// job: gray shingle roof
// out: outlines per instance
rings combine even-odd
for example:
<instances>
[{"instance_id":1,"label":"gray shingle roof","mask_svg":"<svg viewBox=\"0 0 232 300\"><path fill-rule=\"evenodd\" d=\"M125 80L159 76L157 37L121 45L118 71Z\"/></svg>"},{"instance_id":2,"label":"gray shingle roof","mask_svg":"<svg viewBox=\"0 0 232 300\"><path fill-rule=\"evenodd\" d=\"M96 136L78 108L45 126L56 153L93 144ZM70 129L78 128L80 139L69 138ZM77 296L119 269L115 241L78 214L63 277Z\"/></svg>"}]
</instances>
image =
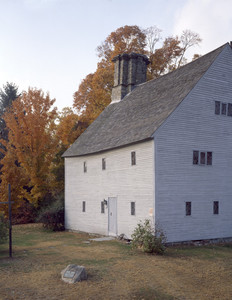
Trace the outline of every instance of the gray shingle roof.
<instances>
[{"instance_id":1,"label":"gray shingle roof","mask_svg":"<svg viewBox=\"0 0 232 300\"><path fill-rule=\"evenodd\" d=\"M219 48L180 68L157 79L152 80L138 86L118 103L110 104L74 143L70 147L62 156L65 157L80 156L103 151L131 144L151 138L154 133L159 127L175 109L193 88L227 44Z\"/></svg>"}]
</instances>

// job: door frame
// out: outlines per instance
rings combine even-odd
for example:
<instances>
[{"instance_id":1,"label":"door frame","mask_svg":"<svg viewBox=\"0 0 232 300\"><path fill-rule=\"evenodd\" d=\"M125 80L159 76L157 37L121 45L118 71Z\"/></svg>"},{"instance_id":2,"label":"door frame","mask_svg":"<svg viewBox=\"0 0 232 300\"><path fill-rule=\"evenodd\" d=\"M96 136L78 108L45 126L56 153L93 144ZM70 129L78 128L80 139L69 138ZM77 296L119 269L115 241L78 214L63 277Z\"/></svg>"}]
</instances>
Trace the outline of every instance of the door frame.
<instances>
[{"instance_id":1,"label":"door frame","mask_svg":"<svg viewBox=\"0 0 232 300\"><path fill-rule=\"evenodd\" d=\"M118 228L116 227L118 227L117 220L117 197L108 197L108 235L111 236L117 236L117 232ZM115 219L114 217L115 222L114 227L115 225L115 232L110 231L110 220L112 220L112 218L110 218L110 206L111 204L109 203L113 203L114 200L116 202L114 203L115 209Z\"/></svg>"}]
</instances>

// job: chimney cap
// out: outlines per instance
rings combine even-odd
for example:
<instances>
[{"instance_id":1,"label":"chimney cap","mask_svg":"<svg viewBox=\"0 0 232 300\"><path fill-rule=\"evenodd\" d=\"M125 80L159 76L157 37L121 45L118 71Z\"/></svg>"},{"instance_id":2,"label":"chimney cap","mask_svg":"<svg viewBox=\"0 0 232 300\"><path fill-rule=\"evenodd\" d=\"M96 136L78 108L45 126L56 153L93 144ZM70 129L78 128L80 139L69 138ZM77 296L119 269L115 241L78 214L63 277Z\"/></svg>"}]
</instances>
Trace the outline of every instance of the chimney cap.
<instances>
[{"instance_id":1,"label":"chimney cap","mask_svg":"<svg viewBox=\"0 0 232 300\"><path fill-rule=\"evenodd\" d=\"M147 66L150 62L147 56L143 54L140 54L133 52L129 53L129 54L127 53L119 54L112 59L112 62L117 62L115 61L123 59L127 60L132 59L136 59L140 57L144 59L143 60L146 62Z\"/></svg>"}]
</instances>

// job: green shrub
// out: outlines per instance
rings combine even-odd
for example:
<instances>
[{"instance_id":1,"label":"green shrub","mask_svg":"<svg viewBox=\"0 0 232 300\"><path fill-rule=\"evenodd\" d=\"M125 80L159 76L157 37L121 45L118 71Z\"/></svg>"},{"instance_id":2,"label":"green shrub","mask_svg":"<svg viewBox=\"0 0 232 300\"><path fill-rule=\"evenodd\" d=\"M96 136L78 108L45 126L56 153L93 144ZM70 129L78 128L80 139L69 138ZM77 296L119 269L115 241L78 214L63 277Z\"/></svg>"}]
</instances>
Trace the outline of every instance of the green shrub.
<instances>
[{"instance_id":1,"label":"green shrub","mask_svg":"<svg viewBox=\"0 0 232 300\"><path fill-rule=\"evenodd\" d=\"M53 231L60 231L64 230L64 202L62 198L60 198L53 203L53 204L48 207L43 209L39 214L37 221L43 223L44 228L49 229Z\"/></svg>"},{"instance_id":2,"label":"green shrub","mask_svg":"<svg viewBox=\"0 0 232 300\"><path fill-rule=\"evenodd\" d=\"M0 243L4 243L7 239L8 235L8 222L4 216L4 215L1 211L0 214Z\"/></svg>"},{"instance_id":3,"label":"green shrub","mask_svg":"<svg viewBox=\"0 0 232 300\"><path fill-rule=\"evenodd\" d=\"M151 220L147 219L143 222L145 223L139 222L132 235L132 247L141 249L142 251L147 253L164 254L166 248L165 247L166 238L164 233L161 228L157 225L155 226L155 230L150 221Z\"/></svg>"}]
</instances>

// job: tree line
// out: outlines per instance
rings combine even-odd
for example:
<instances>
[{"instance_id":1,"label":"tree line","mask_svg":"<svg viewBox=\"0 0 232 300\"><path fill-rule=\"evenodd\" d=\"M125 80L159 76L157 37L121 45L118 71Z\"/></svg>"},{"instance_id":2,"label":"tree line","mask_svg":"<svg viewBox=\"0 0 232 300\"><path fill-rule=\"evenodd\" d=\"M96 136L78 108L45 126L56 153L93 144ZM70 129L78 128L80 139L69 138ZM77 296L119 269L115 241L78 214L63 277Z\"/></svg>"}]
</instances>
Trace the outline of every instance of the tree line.
<instances>
[{"instance_id":1,"label":"tree line","mask_svg":"<svg viewBox=\"0 0 232 300\"><path fill-rule=\"evenodd\" d=\"M145 29L135 26L124 26L111 33L97 48L97 53L99 61L95 72L87 75L73 94L73 108L66 107L60 113L55 106L55 99L51 99L48 93L44 94L42 90L29 87L27 91L22 91L13 83L6 83L0 91L0 196L3 202L7 200L7 186L10 182L12 189L12 196L14 200L13 212L18 218L18 222L25 222L36 215L35 211L40 210L63 197L64 187L64 163L61 155L97 117L111 101L111 92L113 85L113 77L114 69L112 58L121 53L135 52L147 55L150 61L147 72L148 80L154 79L180 67L187 62L186 53L188 49L197 45L201 42L199 35L189 30L184 31L181 36L163 38L160 29L155 26ZM7 206L1 205L0 209L7 213ZM200 55L194 55L194 60Z\"/></svg>"}]
</instances>

